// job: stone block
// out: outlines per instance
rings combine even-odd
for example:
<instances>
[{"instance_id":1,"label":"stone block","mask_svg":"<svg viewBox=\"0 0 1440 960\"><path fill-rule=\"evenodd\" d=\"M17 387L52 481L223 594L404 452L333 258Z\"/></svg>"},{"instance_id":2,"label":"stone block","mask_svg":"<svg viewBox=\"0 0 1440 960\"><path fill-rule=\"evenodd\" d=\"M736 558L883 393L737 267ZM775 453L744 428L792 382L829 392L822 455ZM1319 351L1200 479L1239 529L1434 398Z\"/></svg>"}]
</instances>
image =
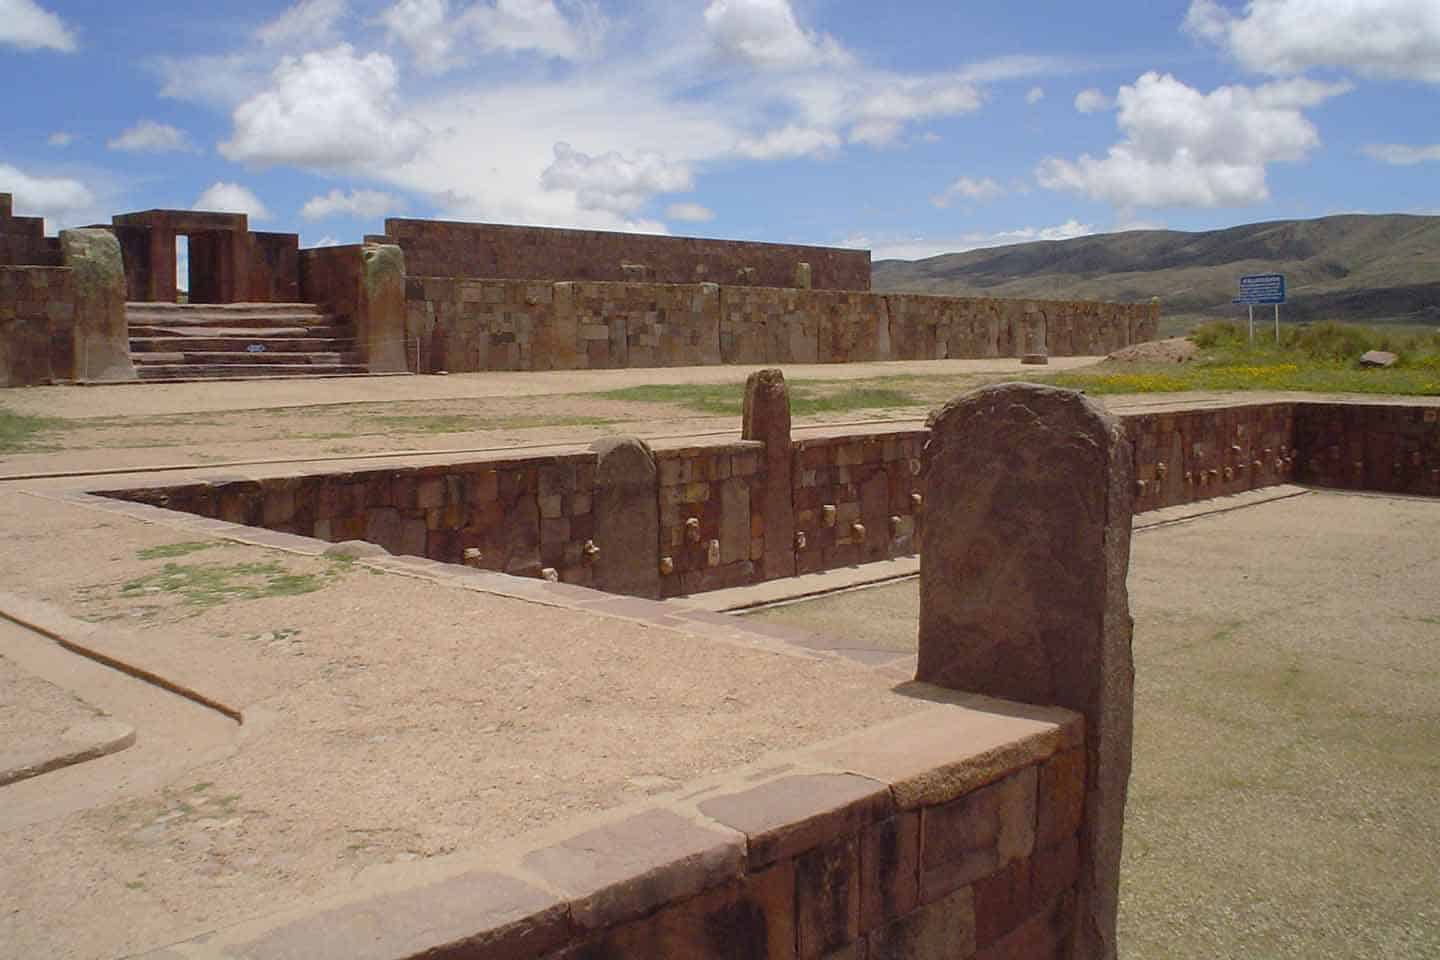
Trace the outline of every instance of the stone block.
<instances>
[{"instance_id":1,"label":"stone block","mask_svg":"<svg viewBox=\"0 0 1440 960\"><path fill-rule=\"evenodd\" d=\"M925 809L922 813L920 897L923 902L931 902L996 871L1014 861L1029 856L1034 848L1036 809L1036 769L1029 768L950 803Z\"/></svg>"},{"instance_id":2,"label":"stone block","mask_svg":"<svg viewBox=\"0 0 1440 960\"><path fill-rule=\"evenodd\" d=\"M593 500L594 538L601 551L596 560L594 571L596 587L608 592L653 598L660 596L659 554L660 550L659 508L657 501L658 470L656 460L648 446L638 438L615 438L598 441L592 448L597 456Z\"/></svg>"},{"instance_id":3,"label":"stone block","mask_svg":"<svg viewBox=\"0 0 1440 960\"><path fill-rule=\"evenodd\" d=\"M919 812L909 812L881 821L866 828L861 835L860 858L860 929L863 933L912 911L918 904L920 817Z\"/></svg>"},{"instance_id":4,"label":"stone block","mask_svg":"<svg viewBox=\"0 0 1440 960\"><path fill-rule=\"evenodd\" d=\"M323 910L282 924L245 942L216 945L214 933L191 942L199 951L236 958L306 958L310 960L393 960L398 957L444 957L481 956L498 960L517 960L541 955L560 946L570 933L565 905L552 896L502 874L476 872L425 886L380 895L348 905Z\"/></svg>"},{"instance_id":5,"label":"stone block","mask_svg":"<svg viewBox=\"0 0 1440 960\"><path fill-rule=\"evenodd\" d=\"M806 852L796 858L795 905L798 955L803 960L822 957L854 941L859 936L860 884L859 837L851 835Z\"/></svg>"},{"instance_id":6,"label":"stone block","mask_svg":"<svg viewBox=\"0 0 1440 960\"><path fill-rule=\"evenodd\" d=\"M1068 957L1087 955L1070 953L1067 945L1070 940L1075 918L1075 899L1073 895L1066 895L1048 905L1010 933L991 944L978 950L974 955L975 960L1064 960Z\"/></svg>"},{"instance_id":7,"label":"stone block","mask_svg":"<svg viewBox=\"0 0 1440 960\"><path fill-rule=\"evenodd\" d=\"M889 791L879 782L851 774L808 774L783 777L742 791L705 800L699 806L700 813L748 835L748 858L751 869L761 868L779 860L790 858L832 840L856 834L866 826L888 816L892 807Z\"/></svg>"},{"instance_id":8,"label":"stone block","mask_svg":"<svg viewBox=\"0 0 1440 960\"><path fill-rule=\"evenodd\" d=\"M1038 846L1048 846L1059 842L1075 834L1082 824L1084 813L1086 760L1084 749L1070 749L1055 756L1039 766L1038 781L1038 812L1036 842Z\"/></svg>"},{"instance_id":9,"label":"stone block","mask_svg":"<svg viewBox=\"0 0 1440 960\"><path fill-rule=\"evenodd\" d=\"M868 936L867 960L966 960L973 956L976 948L975 927L975 905L972 891L968 886L870 932Z\"/></svg>"},{"instance_id":10,"label":"stone block","mask_svg":"<svg viewBox=\"0 0 1440 960\"><path fill-rule=\"evenodd\" d=\"M523 867L569 898L572 919L583 930L596 931L619 925L742 876L745 843L740 833L703 827L672 812L658 808L642 812L619 822L592 830L526 855Z\"/></svg>"},{"instance_id":11,"label":"stone block","mask_svg":"<svg viewBox=\"0 0 1440 960\"><path fill-rule=\"evenodd\" d=\"M763 442L764 480L753 489L751 509L763 517L766 525L765 549L760 573L762 580L795 576L796 562L793 544L796 529L792 485L795 456L791 434L792 422L788 389L781 370L767 369L751 374L747 379L742 418L742 439ZM753 475L751 456L758 467L760 455L738 454L732 457L732 471L737 478Z\"/></svg>"}]
</instances>

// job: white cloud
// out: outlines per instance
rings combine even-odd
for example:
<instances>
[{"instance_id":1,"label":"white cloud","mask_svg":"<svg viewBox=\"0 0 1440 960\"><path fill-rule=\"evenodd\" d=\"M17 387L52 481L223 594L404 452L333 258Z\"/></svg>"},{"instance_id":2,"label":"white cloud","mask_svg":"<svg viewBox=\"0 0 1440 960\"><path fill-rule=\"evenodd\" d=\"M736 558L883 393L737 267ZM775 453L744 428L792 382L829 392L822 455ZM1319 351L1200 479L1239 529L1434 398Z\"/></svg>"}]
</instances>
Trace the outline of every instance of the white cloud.
<instances>
[{"instance_id":1,"label":"white cloud","mask_svg":"<svg viewBox=\"0 0 1440 960\"><path fill-rule=\"evenodd\" d=\"M689 190L693 186L690 171L684 164L674 162L657 153L640 152L628 158L615 151L594 157L574 149L568 143L560 142L554 145L554 162L541 174L541 184L548 191L566 190L574 192L579 208L627 215L636 211L657 194Z\"/></svg>"},{"instance_id":2,"label":"white cloud","mask_svg":"<svg viewBox=\"0 0 1440 960\"><path fill-rule=\"evenodd\" d=\"M838 149L841 142L838 135L829 130L792 125L770 131L758 137L744 137L736 144L734 151L739 155L753 159L769 159L819 155Z\"/></svg>"},{"instance_id":3,"label":"white cloud","mask_svg":"<svg viewBox=\"0 0 1440 960\"><path fill-rule=\"evenodd\" d=\"M976 179L962 176L940 193L932 198L932 203L938 208L948 208L955 199L962 198L978 201L985 201L997 198L1005 194L1005 188L992 178Z\"/></svg>"},{"instance_id":4,"label":"white cloud","mask_svg":"<svg viewBox=\"0 0 1440 960\"><path fill-rule=\"evenodd\" d=\"M1212 0L1192 0L1184 25L1193 35L1218 44L1246 68L1258 72L1284 75L1297 74L1316 67L1339 68L1370 76L1411 79L1440 84L1440 4L1432 0L1250 0L1240 15Z\"/></svg>"},{"instance_id":5,"label":"white cloud","mask_svg":"<svg viewBox=\"0 0 1440 960\"><path fill-rule=\"evenodd\" d=\"M109 149L130 152L198 152L186 133L172 126L145 119L107 142Z\"/></svg>"},{"instance_id":6,"label":"white cloud","mask_svg":"<svg viewBox=\"0 0 1440 960\"><path fill-rule=\"evenodd\" d=\"M704 11L705 27L716 46L727 55L759 67L789 69L827 64L845 65L853 59L832 37L804 30L800 25L788 0L712 0Z\"/></svg>"},{"instance_id":7,"label":"white cloud","mask_svg":"<svg viewBox=\"0 0 1440 960\"><path fill-rule=\"evenodd\" d=\"M339 216L362 218L380 218L403 209L403 203L395 196L386 192L364 189L353 190L347 193L337 188L324 195L312 198L303 205L301 216L308 220L313 220Z\"/></svg>"},{"instance_id":8,"label":"white cloud","mask_svg":"<svg viewBox=\"0 0 1440 960\"><path fill-rule=\"evenodd\" d=\"M1039 86L1033 86L1027 93L1025 99L1027 103L1033 105L1039 103L1045 98L1046 94L1045 90Z\"/></svg>"},{"instance_id":9,"label":"white cloud","mask_svg":"<svg viewBox=\"0 0 1440 960\"><path fill-rule=\"evenodd\" d=\"M577 59L590 52L604 34L605 20L594 3L571 0L576 13L573 18L561 12L553 0L497 0L493 3L479 2L466 13L464 26L473 32L482 49L492 52L531 52L563 59Z\"/></svg>"},{"instance_id":10,"label":"white cloud","mask_svg":"<svg viewBox=\"0 0 1440 960\"><path fill-rule=\"evenodd\" d=\"M256 39L267 46L312 45L325 43L334 38L336 25L348 12L347 0L299 0L276 18L264 24L255 31Z\"/></svg>"},{"instance_id":11,"label":"white cloud","mask_svg":"<svg viewBox=\"0 0 1440 960\"><path fill-rule=\"evenodd\" d=\"M62 52L74 52L77 48L74 33L59 16L43 8L32 0L0 0L0 44L7 44L23 50L51 49Z\"/></svg>"},{"instance_id":12,"label":"white cloud","mask_svg":"<svg viewBox=\"0 0 1440 960\"><path fill-rule=\"evenodd\" d=\"M666 216L670 219L686 222L709 222L715 218L715 213L710 209L700 204L691 202L672 203L667 207Z\"/></svg>"},{"instance_id":13,"label":"white cloud","mask_svg":"<svg viewBox=\"0 0 1440 960\"><path fill-rule=\"evenodd\" d=\"M391 58L378 52L359 57L348 43L332 49L308 53L299 58L285 57L273 72L270 87L236 107L233 116L234 129L230 139L220 144L220 153L232 161L258 166L286 164L322 170L361 169L367 165L400 162L415 154L424 130L398 108L398 72Z\"/></svg>"},{"instance_id":14,"label":"white cloud","mask_svg":"<svg viewBox=\"0 0 1440 960\"><path fill-rule=\"evenodd\" d=\"M1036 170L1040 185L1053 190L1071 190L1124 207L1198 206L1207 207L1253 204L1269 198L1265 169L1273 162L1298 162L1321 143L1318 132L1301 111L1347 91L1349 86L1298 79L1255 87L1223 86L1205 95L1168 75L1151 72L1140 77L1134 85L1122 87L1118 96L1118 124L1125 137L1102 158L1083 155L1074 161L1048 157Z\"/></svg>"},{"instance_id":15,"label":"white cloud","mask_svg":"<svg viewBox=\"0 0 1440 960\"><path fill-rule=\"evenodd\" d=\"M211 185L197 198L192 206L192 210L237 213L245 213L253 220L263 220L271 218L271 213L262 201L250 190L242 185L232 182L219 181Z\"/></svg>"},{"instance_id":16,"label":"white cloud","mask_svg":"<svg viewBox=\"0 0 1440 960\"><path fill-rule=\"evenodd\" d=\"M96 198L92 190L83 183L72 178L39 176L31 175L11 165L0 163L0 192L13 193L16 215L43 216L50 230L95 219Z\"/></svg>"},{"instance_id":17,"label":"white cloud","mask_svg":"<svg viewBox=\"0 0 1440 960\"><path fill-rule=\"evenodd\" d=\"M1078 93L1074 100L1075 109L1081 113L1088 114L1108 110L1114 105L1112 99L1098 89L1090 88Z\"/></svg>"},{"instance_id":18,"label":"white cloud","mask_svg":"<svg viewBox=\"0 0 1440 960\"><path fill-rule=\"evenodd\" d=\"M439 72L455 65L458 61L452 53L456 35L455 26L451 21L450 0L401 0L381 13L379 21L385 28L388 39L405 45L418 67L427 72Z\"/></svg>"},{"instance_id":19,"label":"white cloud","mask_svg":"<svg viewBox=\"0 0 1440 960\"><path fill-rule=\"evenodd\" d=\"M73 143L75 138L73 134L65 131L56 131L48 136L46 141L47 145L54 147L61 148L67 147Z\"/></svg>"},{"instance_id":20,"label":"white cloud","mask_svg":"<svg viewBox=\"0 0 1440 960\"><path fill-rule=\"evenodd\" d=\"M1375 144L1364 146L1363 151L1372 158L1387 164L1401 166L1414 165L1429 161L1440 162L1440 144L1424 146L1415 146L1395 144Z\"/></svg>"},{"instance_id":21,"label":"white cloud","mask_svg":"<svg viewBox=\"0 0 1440 960\"><path fill-rule=\"evenodd\" d=\"M453 10L451 0L399 0L382 12L378 21L385 28L388 39L406 47L415 65L424 72L437 73L462 65L470 52L535 53L546 57L577 60L596 50L606 30L606 20L591 0L571 0L568 14L560 9L553 0L498 0L476 3L458 13Z\"/></svg>"},{"instance_id":22,"label":"white cloud","mask_svg":"<svg viewBox=\"0 0 1440 960\"><path fill-rule=\"evenodd\" d=\"M861 235L853 235L841 242L844 247L870 248L874 259L917 260L970 250L1037 241L1058 241L1094 234L1093 228L1072 218L1061 224L1048 227L1027 227L992 233L975 232L948 239L943 238L933 239L920 237L898 238L872 238Z\"/></svg>"}]
</instances>

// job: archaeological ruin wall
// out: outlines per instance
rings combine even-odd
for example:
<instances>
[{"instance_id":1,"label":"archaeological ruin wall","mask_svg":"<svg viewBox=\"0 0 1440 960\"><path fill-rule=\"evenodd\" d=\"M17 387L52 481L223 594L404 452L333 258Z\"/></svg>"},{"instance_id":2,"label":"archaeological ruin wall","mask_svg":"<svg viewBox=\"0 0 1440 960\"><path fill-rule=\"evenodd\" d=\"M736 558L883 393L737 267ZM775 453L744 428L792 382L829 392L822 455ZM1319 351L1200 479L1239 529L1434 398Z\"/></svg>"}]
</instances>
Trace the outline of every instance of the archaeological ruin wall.
<instances>
[{"instance_id":1,"label":"archaeological ruin wall","mask_svg":"<svg viewBox=\"0 0 1440 960\"><path fill-rule=\"evenodd\" d=\"M813 246L493 224L389 218L384 236L366 239L400 246L412 276L492 279L630 281L665 283L703 282L782 287L800 286L818 289L863 290L870 289L870 251Z\"/></svg>"},{"instance_id":2,"label":"archaeological ruin wall","mask_svg":"<svg viewBox=\"0 0 1440 960\"><path fill-rule=\"evenodd\" d=\"M636 556L635 582L647 583L646 596L679 596L915 554L925 515L921 458L928 431L908 427L790 438L787 419L785 432L767 439L698 444L658 444L652 453L657 471L648 495L659 516L654 554ZM232 522L332 541L369 540L397 553L513 574L591 586L596 555L607 547L596 539L597 455L594 450L546 457L482 457L391 469L235 480L112 491L113 496ZM1133 444L1134 509L1142 512L1290 482L1440 497L1440 407L1322 403L1274 403L1126 415L1119 418Z\"/></svg>"},{"instance_id":3,"label":"archaeological ruin wall","mask_svg":"<svg viewBox=\"0 0 1440 960\"><path fill-rule=\"evenodd\" d=\"M1017 357L1032 353L1055 355L1101 355L1157 336L1158 305L936 297L901 294L699 284L556 282L420 277L409 273L406 283L403 337L418 355L415 372L583 369L728 364L831 363L958 358Z\"/></svg>"}]
</instances>

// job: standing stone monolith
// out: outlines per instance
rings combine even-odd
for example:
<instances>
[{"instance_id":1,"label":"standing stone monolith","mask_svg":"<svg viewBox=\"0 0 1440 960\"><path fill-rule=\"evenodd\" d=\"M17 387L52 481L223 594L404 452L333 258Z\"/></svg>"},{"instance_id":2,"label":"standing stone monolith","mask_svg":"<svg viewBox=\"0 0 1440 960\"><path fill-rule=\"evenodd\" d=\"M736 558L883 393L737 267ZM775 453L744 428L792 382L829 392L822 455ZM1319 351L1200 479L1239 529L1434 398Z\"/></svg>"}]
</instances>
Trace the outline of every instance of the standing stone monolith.
<instances>
[{"instance_id":1,"label":"standing stone monolith","mask_svg":"<svg viewBox=\"0 0 1440 960\"><path fill-rule=\"evenodd\" d=\"M600 550L595 559L594 587L607 592L650 598L660 597L658 475L653 453L645 442L635 437L613 437L600 439L591 446L598 457L592 507L595 522L594 541Z\"/></svg>"},{"instance_id":2,"label":"standing stone monolith","mask_svg":"<svg viewBox=\"0 0 1440 960\"><path fill-rule=\"evenodd\" d=\"M398 246L386 244L366 244L361 251L361 281L354 325L357 343L371 373L405 372L409 369L406 338L405 267L403 250Z\"/></svg>"},{"instance_id":3,"label":"standing stone monolith","mask_svg":"<svg viewBox=\"0 0 1440 960\"><path fill-rule=\"evenodd\" d=\"M794 511L792 495L793 446L791 436L791 415L788 388L781 370L772 368L754 372L747 378L742 415L742 439L762 442L765 446L763 476L759 483L758 500L752 498L752 515L758 513L763 519L764 550L760 563L760 578L765 580L794 576L796 572Z\"/></svg>"},{"instance_id":4,"label":"standing stone monolith","mask_svg":"<svg viewBox=\"0 0 1440 960\"><path fill-rule=\"evenodd\" d=\"M921 537L920 623L917 680L1029 703L1067 707L1086 717L1087 774L1081 872L1070 957L1094 960L1114 959L1121 842L1131 756L1133 701L1132 627L1127 590L1133 495L1131 445L1118 421L1078 392L1026 384L1001 384L959 397L932 414L923 456L926 518Z\"/></svg>"},{"instance_id":5,"label":"standing stone monolith","mask_svg":"<svg viewBox=\"0 0 1440 960\"><path fill-rule=\"evenodd\" d=\"M137 375L131 359L126 312L127 287L120 246L114 234L105 229L87 229L62 230L59 237L64 265L70 269L73 277L74 305L68 337L70 349L62 352L69 361L60 365L71 369L55 369L58 378L89 382L136 380Z\"/></svg>"}]
</instances>

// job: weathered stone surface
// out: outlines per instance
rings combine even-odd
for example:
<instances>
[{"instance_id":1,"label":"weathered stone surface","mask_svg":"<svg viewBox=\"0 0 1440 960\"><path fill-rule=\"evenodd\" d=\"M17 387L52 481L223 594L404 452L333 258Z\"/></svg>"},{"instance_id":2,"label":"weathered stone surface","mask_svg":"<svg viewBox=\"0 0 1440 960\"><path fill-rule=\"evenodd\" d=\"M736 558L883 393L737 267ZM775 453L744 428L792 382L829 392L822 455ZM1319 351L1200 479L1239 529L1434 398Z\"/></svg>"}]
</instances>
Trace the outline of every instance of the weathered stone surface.
<instances>
[{"instance_id":1,"label":"weathered stone surface","mask_svg":"<svg viewBox=\"0 0 1440 960\"><path fill-rule=\"evenodd\" d=\"M282 960L304 957L310 960L392 960L401 957L455 958L481 956L498 960L535 956L559 946L568 934L566 911L561 902L508 876L491 873L475 873L313 914L242 943L208 944L207 954L240 960Z\"/></svg>"},{"instance_id":2,"label":"weathered stone surface","mask_svg":"<svg viewBox=\"0 0 1440 960\"><path fill-rule=\"evenodd\" d=\"M658 479L655 457L644 441L631 437L599 439L592 447L597 457L592 511L595 525L594 540L600 551L594 562L595 587L608 592L651 598L660 597Z\"/></svg>"},{"instance_id":3,"label":"weathered stone surface","mask_svg":"<svg viewBox=\"0 0 1440 960\"><path fill-rule=\"evenodd\" d=\"M370 244L363 247L359 301L354 323L357 342L370 372L405 372L408 368L408 353L406 349L405 259L400 247L392 245Z\"/></svg>"},{"instance_id":4,"label":"weathered stone surface","mask_svg":"<svg viewBox=\"0 0 1440 960\"><path fill-rule=\"evenodd\" d=\"M795 863L789 860L762 872L706 892L639 920L599 934L594 938L549 956L545 960L634 960L638 958L684 958L688 960L795 960L796 934L794 923Z\"/></svg>"},{"instance_id":5,"label":"weathered stone surface","mask_svg":"<svg viewBox=\"0 0 1440 960\"><path fill-rule=\"evenodd\" d=\"M55 376L85 381L113 381L134 380L137 376L130 357L125 305L127 296L125 273L119 243L111 231L99 229L62 230L60 240L64 264L72 270L74 298L73 316L70 323L69 338L73 344L73 361L68 374L54 362L60 358L52 353ZM64 332L60 329L52 329L52 341Z\"/></svg>"},{"instance_id":6,"label":"weathered stone surface","mask_svg":"<svg viewBox=\"0 0 1440 960\"><path fill-rule=\"evenodd\" d=\"M857 833L865 826L888 815L892 806L888 790L881 783L851 774L789 775L744 791L709 799L699 804L699 812L747 835L749 842L749 862L752 869L799 854L831 840Z\"/></svg>"},{"instance_id":7,"label":"weathered stone surface","mask_svg":"<svg viewBox=\"0 0 1440 960\"><path fill-rule=\"evenodd\" d=\"M941 900L934 902L871 932L868 938L867 960L957 960L971 957L975 950L975 907L972 890L966 887Z\"/></svg>"},{"instance_id":8,"label":"weathered stone surface","mask_svg":"<svg viewBox=\"0 0 1440 960\"><path fill-rule=\"evenodd\" d=\"M600 930L627 922L661 907L687 898L740 877L745 854L743 837L739 833L702 827L666 810L653 808L617 823L592 830L525 856L524 867L570 898L570 910L575 923L586 930Z\"/></svg>"},{"instance_id":9,"label":"weathered stone surface","mask_svg":"<svg viewBox=\"0 0 1440 960\"><path fill-rule=\"evenodd\" d=\"M863 933L912 911L918 903L918 882L920 831L920 813L908 812L867 827L861 837L861 890L860 929Z\"/></svg>"},{"instance_id":10,"label":"weathered stone surface","mask_svg":"<svg viewBox=\"0 0 1440 960\"><path fill-rule=\"evenodd\" d=\"M1073 709L1085 715L1088 770L1078 908L1076 957L1113 958L1123 815L1130 768L1133 697L1132 627L1126 590L1133 495L1131 444L1117 421L1079 393L1034 385L1006 384L977 390L946 405L930 418L931 435L924 452L927 518L922 534L920 634L917 679L944 686Z\"/></svg>"},{"instance_id":11,"label":"weathered stone surface","mask_svg":"<svg viewBox=\"0 0 1440 960\"><path fill-rule=\"evenodd\" d=\"M772 579L794 576L796 572L794 544L795 520L792 493L793 459L789 395L782 371L774 368L754 372L747 378L742 417L742 439L765 443L764 482L753 493L752 509L764 517L764 548L760 579Z\"/></svg>"},{"instance_id":12,"label":"weathered stone surface","mask_svg":"<svg viewBox=\"0 0 1440 960\"><path fill-rule=\"evenodd\" d=\"M931 902L1031 854L1033 849L1036 808L1036 772L1033 766L1012 776L945 805L925 809L922 816L920 898L922 902Z\"/></svg>"},{"instance_id":13,"label":"weathered stone surface","mask_svg":"<svg viewBox=\"0 0 1440 960\"><path fill-rule=\"evenodd\" d=\"M323 556L330 558L353 559L390 555L390 551L380 544L361 540L348 540L334 544L323 552Z\"/></svg>"},{"instance_id":14,"label":"weathered stone surface","mask_svg":"<svg viewBox=\"0 0 1440 960\"><path fill-rule=\"evenodd\" d=\"M801 958L817 958L831 953L854 941L858 937L861 885L859 871L859 840L852 834L796 857L796 920L798 952Z\"/></svg>"}]
</instances>

